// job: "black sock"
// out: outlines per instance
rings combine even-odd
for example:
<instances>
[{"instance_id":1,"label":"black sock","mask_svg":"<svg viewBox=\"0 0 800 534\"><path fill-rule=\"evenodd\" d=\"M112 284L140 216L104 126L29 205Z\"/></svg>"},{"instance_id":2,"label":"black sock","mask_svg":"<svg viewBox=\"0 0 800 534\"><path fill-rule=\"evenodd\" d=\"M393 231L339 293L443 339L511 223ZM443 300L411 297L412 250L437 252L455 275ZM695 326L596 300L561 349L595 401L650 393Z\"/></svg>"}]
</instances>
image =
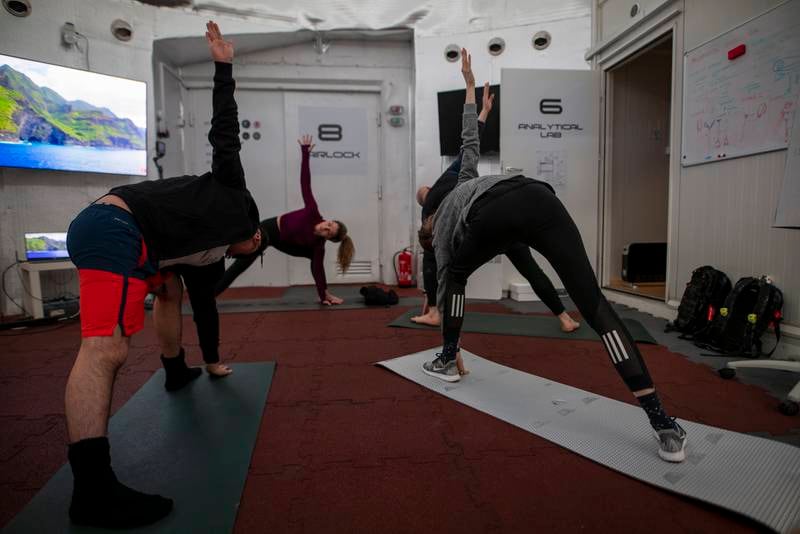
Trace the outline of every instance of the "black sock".
<instances>
[{"instance_id":1,"label":"black sock","mask_svg":"<svg viewBox=\"0 0 800 534\"><path fill-rule=\"evenodd\" d=\"M193 380L200 376L203 372L198 368L190 368L186 365L184 349L182 347L178 356L171 358L167 358L162 355L161 360L166 373L165 389L168 391L175 391L180 389Z\"/></svg>"},{"instance_id":2,"label":"black sock","mask_svg":"<svg viewBox=\"0 0 800 534\"><path fill-rule=\"evenodd\" d=\"M109 442L106 436L82 440L69 445L68 457L74 476L74 487L69 513L71 520L77 524L108 528L128 528L146 525L159 520L170 512L173 504L172 500L158 495L143 494L128 487L118 481L111 467Z\"/></svg>"},{"instance_id":3,"label":"black sock","mask_svg":"<svg viewBox=\"0 0 800 534\"><path fill-rule=\"evenodd\" d=\"M449 341L445 340L440 358L444 364L445 363L456 359L457 353L459 349L458 344L457 338L455 341Z\"/></svg>"},{"instance_id":4,"label":"black sock","mask_svg":"<svg viewBox=\"0 0 800 534\"><path fill-rule=\"evenodd\" d=\"M646 413L650 421L652 427L657 431L672 428L675 426L673 419L666 414L656 392L638 397L638 401Z\"/></svg>"}]
</instances>

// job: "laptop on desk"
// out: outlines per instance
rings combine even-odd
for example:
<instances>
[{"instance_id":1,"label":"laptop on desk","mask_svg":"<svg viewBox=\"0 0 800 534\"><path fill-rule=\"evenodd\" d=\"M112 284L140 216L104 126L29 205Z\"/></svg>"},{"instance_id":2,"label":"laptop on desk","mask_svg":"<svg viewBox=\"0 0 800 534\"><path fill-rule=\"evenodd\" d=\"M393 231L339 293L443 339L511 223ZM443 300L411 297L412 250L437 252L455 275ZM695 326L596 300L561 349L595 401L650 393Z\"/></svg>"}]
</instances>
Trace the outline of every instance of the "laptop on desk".
<instances>
[{"instance_id":1,"label":"laptop on desk","mask_svg":"<svg viewBox=\"0 0 800 534\"><path fill-rule=\"evenodd\" d=\"M35 233L25 233L25 255L27 261L35 262L48 261L69 260L69 256L66 242L67 236L66 232L45 233L41 232Z\"/></svg>"}]
</instances>

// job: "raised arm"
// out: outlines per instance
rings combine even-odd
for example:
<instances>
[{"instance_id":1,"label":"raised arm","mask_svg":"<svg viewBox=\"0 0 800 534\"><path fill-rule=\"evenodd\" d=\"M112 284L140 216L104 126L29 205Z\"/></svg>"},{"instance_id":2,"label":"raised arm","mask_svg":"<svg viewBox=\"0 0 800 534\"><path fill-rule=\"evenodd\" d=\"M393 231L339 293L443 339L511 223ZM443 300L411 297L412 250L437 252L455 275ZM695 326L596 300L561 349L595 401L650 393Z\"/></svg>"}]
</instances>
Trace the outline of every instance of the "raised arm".
<instances>
[{"instance_id":1,"label":"raised arm","mask_svg":"<svg viewBox=\"0 0 800 534\"><path fill-rule=\"evenodd\" d=\"M466 49L462 49L462 74L466 83L466 94L462 122L462 143L461 152L462 161L458 180L459 184L470 179L478 177L477 166L480 154L480 144L478 132L478 120L475 96L475 80L471 68L471 58Z\"/></svg>"},{"instance_id":2,"label":"raised arm","mask_svg":"<svg viewBox=\"0 0 800 534\"><path fill-rule=\"evenodd\" d=\"M301 147L302 158L301 167L301 191L305 207L318 212L318 208L312 192L311 185L310 165L309 161L311 152L314 146L312 136L308 135L304 135L298 141Z\"/></svg>"},{"instance_id":3,"label":"raised arm","mask_svg":"<svg viewBox=\"0 0 800 534\"><path fill-rule=\"evenodd\" d=\"M246 187L243 170L239 155L240 149L238 111L234 98L235 82L232 76L233 44L224 40L216 23L208 21L206 36L210 52L215 64L214 84L212 102L213 107L209 140L212 147L212 176L225 185L241 189Z\"/></svg>"},{"instance_id":4,"label":"raised arm","mask_svg":"<svg viewBox=\"0 0 800 534\"><path fill-rule=\"evenodd\" d=\"M478 117L479 135L482 135L483 131L485 128L485 124L492 109L495 96L494 94L490 94L490 89L489 82L484 83L484 90L482 96L482 108Z\"/></svg>"},{"instance_id":5,"label":"raised arm","mask_svg":"<svg viewBox=\"0 0 800 534\"><path fill-rule=\"evenodd\" d=\"M443 174L459 174L462 162L463 152L459 152L457 157L450 165ZM485 121L489 113L484 106L478 117L478 131L479 141L482 136L486 126Z\"/></svg>"}]
</instances>

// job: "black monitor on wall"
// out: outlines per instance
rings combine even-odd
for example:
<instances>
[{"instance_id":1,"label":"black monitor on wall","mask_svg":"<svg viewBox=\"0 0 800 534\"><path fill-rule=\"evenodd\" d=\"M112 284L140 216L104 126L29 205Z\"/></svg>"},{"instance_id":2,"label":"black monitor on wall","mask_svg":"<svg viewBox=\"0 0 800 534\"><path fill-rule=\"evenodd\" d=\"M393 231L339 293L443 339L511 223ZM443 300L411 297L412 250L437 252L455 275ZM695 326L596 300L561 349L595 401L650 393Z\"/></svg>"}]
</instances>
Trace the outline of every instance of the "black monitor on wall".
<instances>
[{"instance_id":1,"label":"black monitor on wall","mask_svg":"<svg viewBox=\"0 0 800 534\"><path fill-rule=\"evenodd\" d=\"M462 114L466 91L463 89L438 93L438 104L440 155L445 156L457 156L461 146ZM491 85L489 91L495 95L492 111L487 119L485 130L481 138L481 154L497 154L500 150L500 85ZM483 86L476 88L476 98L479 114L482 107Z\"/></svg>"}]
</instances>

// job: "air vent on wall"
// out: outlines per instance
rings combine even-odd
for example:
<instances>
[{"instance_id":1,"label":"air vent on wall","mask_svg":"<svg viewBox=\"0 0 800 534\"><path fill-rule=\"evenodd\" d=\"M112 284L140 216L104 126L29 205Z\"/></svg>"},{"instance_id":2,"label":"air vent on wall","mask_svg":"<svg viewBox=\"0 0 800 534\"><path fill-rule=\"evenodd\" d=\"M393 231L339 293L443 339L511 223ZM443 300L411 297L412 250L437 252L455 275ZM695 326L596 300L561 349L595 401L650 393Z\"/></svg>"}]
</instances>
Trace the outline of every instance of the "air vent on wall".
<instances>
[{"instance_id":1,"label":"air vent on wall","mask_svg":"<svg viewBox=\"0 0 800 534\"><path fill-rule=\"evenodd\" d=\"M121 19L117 19L112 22L111 27L111 32L114 37L119 40L125 42L130 41L133 35L133 29L131 25L127 22Z\"/></svg>"},{"instance_id":2,"label":"air vent on wall","mask_svg":"<svg viewBox=\"0 0 800 534\"><path fill-rule=\"evenodd\" d=\"M444 53L445 59L450 62L457 62L460 58L461 50L459 46L455 44L451 44L446 47Z\"/></svg>"},{"instance_id":3,"label":"air vent on wall","mask_svg":"<svg viewBox=\"0 0 800 534\"><path fill-rule=\"evenodd\" d=\"M18 17L26 17L30 15L31 9L31 5L29 0L2 0L3 7L11 14Z\"/></svg>"},{"instance_id":4,"label":"air vent on wall","mask_svg":"<svg viewBox=\"0 0 800 534\"><path fill-rule=\"evenodd\" d=\"M503 53L505 49L506 45L504 39L497 37L490 39L488 46L488 50L490 55L497 56Z\"/></svg>"},{"instance_id":5,"label":"air vent on wall","mask_svg":"<svg viewBox=\"0 0 800 534\"><path fill-rule=\"evenodd\" d=\"M340 276L372 276L372 262L368 260L353 260L351 263L346 273L342 273L341 268L337 266L337 274Z\"/></svg>"},{"instance_id":6,"label":"air vent on wall","mask_svg":"<svg viewBox=\"0 0 800 534\"><path fill-rule=\"evenodd\" d=\"M532 43L533 47L537 50L543 50L547 48L551 43L552 38L548 31L540 31L535 34L532 39Z\"/></svg>"}]
</instances>

